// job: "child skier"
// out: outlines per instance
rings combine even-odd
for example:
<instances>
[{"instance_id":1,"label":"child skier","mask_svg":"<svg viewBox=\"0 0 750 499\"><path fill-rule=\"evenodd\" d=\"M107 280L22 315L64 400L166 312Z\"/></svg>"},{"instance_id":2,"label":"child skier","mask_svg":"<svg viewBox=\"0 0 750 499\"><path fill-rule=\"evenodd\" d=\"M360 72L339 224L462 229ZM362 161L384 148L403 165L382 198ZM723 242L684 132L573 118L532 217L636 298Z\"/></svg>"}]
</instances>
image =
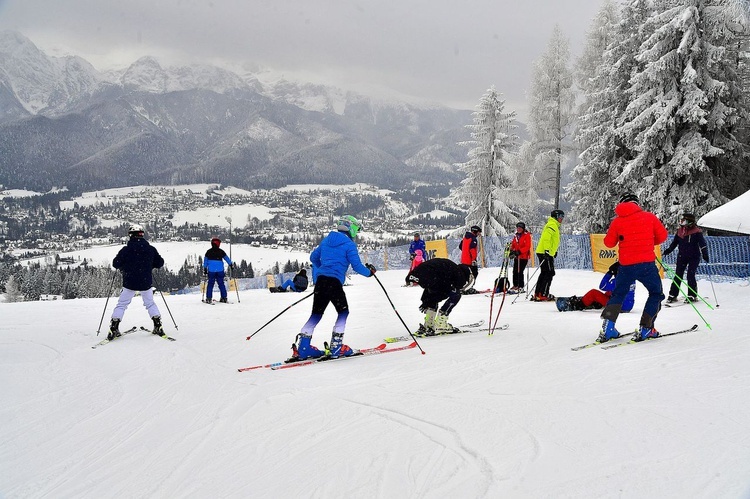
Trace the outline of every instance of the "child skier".
<instances>
[{"instance_id":1,"label":"child skier","mask_svg":"<svg viewBox=\"0 0 750 499\"><path fill-rule=\"evenodd\" d=\"M217 283L220 291L220 303L227 303L227 291L224 282L225 273L224 268L224 262L233 267L235 266L232 261L220 247L221 241L218 237L211 238L211 247L206 253L203 262L203 274L208 276L208 281L206 290L205 303L212 304L212 296L214 283Z\"/></svg>"},{"instance_id":2,"label":"child skier","mask_svg":"<svg viewBox=\"0 0 750 499\"><path fill-rule=\"evenodd\" d=\"M709 262L709 256L706 242L700 228L697 227L695 215L686 212L681 218L680 226L669 247L664 251L663 256L667 256L677 248L678 252L675 273L678 278L672 282L667 300L668 304L676 301L679 292L678 285L682 280L683 275L687 269L688 296L684 302L688 303L696 300L697 287L696 272L702 256L704 262Z\"/></svg>"},{"instance_id":3,"label":"child skier","mask_svg":"<svg viewBox=\"0 0 750 499\"><path fill-rule=\"evenodd\" d=\"M308 286L308 282L307 271L303 268L295 275L293 279L287 279L281 286L277 287L273 287L268 290L273 293L282 292L286 292L288 288L293 292L302 292L306 290Z\"/></svg>"},{"instance_id":4,"label":"child skier","mask_svg":"<svg viewBox=\"0 0 750 499\"><path fill-rule=\"evenodd\" d=\"M558 310L562 312L567 311L575 311L593 309L601 309L606 306L610 298L615 287L617 274L620 266L619 262L615 262L611 266L600 282L598 289L592 289L581 297L576 296L566 297L558 297L556 303ZM630 288L623 302L621 312L628 312L633 309L635 298L635 282L630 287Z\"/></svg>"},{"instance_id":5,"label":"child skier","mask_svg":"<svg viewBox=\"0 0 750 499\"><path fill-rule=\"evenodd\" d=\"M363 276L370 277L377 271L371 264L363 265L359 257L354 239L363 226L354 216L346 215L339 220L335 231L331 231L311 253L312 275L315 288L311 315L297 336L296 343L292 345L293 353L291 361L320 357L324 355L332 357L349 356L357 352L343 343L346 322L349 314L348 303L343 287L349 266ZM315 328L322 318L323 314L329 303L333 304L338 316L334 326L330 343L325 352L310 344Z\"/></svg>"},{"instance_id":6,"label":"child skier","mask_svg":"<svg viewBox=\"0 0 750 499\"><path fill-rule=\"evenodd\" d=\"M121 293L111 317L111 321L107 339L111 340L120 336L119 326L124 314L136 292L140 292L144 304L154 325L153 334L161 335L165 334L163 329L159 310L153 298L152 282L152 270L164 266L164 261L156 249L147 242L144 237L145 233L143 227L137 224L133 224L129 227L128 234L130 238L126 246L121 249L113 260L113 267L121 271L123 279Z\"/></svg>"},{"instance_id":7,"label":"child skier","mask_svg":"<svg viewBox=\"0 0 750 499\"><path fill-rule=\"evenodd\" d=\"M426 335L445 334L455 331L453 326L447 322L450 313L460 300L462 291L470 288L474 283L474 277L469 266L462 264L457 264L448 259L440 258L434 258L423 263L408 274L407 281L416 283L424 289L419 310L425 314L424 323L419 325L419 332ZM438 313L438 305L441 300L446 300L442 306Z\"/></svg>"},{"instance_id":8,"label":"child skier","mask_svg":"<svg viewBox=\"0 0 750 499\"><path fill-rule=\"evenodd\" d=\"M518 222L516 225L516 231L511 242L510 251L511 256L514 260L513 265L513 285L507 293L515 294L524 292L524 271L530 258L532 240L530 232L526 230L526 226L524 222Z\"/></svg>"}]
</instances>

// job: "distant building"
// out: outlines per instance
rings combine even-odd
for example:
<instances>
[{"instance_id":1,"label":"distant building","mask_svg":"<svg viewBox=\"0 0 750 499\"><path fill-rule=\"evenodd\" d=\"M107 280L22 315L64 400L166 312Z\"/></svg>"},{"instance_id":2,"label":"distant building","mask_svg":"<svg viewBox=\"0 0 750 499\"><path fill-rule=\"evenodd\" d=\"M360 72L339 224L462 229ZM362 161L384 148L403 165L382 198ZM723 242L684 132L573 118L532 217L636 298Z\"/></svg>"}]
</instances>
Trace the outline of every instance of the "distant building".
<instances>
[{"instance_id":1,"label":"distant building","mask_svg":"<svg viewBox=\"0 0 750 499\"><path fill-rule=\"evenodd\" d=\"M49 301L62 300L63 296L62 295L42 294L40 296L40 300L43 301Z\"/></svg>"}]
</instances>

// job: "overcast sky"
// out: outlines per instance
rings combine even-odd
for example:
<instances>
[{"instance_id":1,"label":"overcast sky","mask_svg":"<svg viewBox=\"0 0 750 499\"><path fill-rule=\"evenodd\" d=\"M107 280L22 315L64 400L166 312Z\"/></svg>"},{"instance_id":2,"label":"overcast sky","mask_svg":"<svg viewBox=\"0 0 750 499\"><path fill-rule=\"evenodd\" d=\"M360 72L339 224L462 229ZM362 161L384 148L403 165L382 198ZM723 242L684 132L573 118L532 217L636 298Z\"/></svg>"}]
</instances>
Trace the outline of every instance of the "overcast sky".
<instances>
[{"instance_id":1,"label":"overcast sky","mask_svg":"<svg viewBox=\"0 0 750 499\"><path fill-rule=\"evenodd\" d=\"M153 55L163 62L210 62L257 63L288 75L370 93L370 88L392 93L394 97L411 96L457 108L472 109L486 90L493 84L506 100L506 110L525 115L526 97L533 62L543 53L556 23L570 40L573 57L579 55L586 33L603 0L314 0L0 0L0 29L18 30L51 55L79 54L100 69L126 66L142 55Z\"/></svg>"}]
</instances>

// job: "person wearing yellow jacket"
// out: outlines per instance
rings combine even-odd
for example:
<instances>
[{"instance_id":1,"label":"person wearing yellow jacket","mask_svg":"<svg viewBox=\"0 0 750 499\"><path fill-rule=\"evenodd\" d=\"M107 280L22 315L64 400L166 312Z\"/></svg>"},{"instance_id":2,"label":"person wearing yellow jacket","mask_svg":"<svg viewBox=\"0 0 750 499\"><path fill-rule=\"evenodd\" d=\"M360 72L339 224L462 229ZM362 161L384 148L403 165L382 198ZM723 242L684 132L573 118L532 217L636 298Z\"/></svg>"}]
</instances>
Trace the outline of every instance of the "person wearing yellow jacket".
<instances>
[{"instance_id":1,"label":"person wearing yellow jacket","mask_svg":"<svg viewBox=\"0 0 750 499\"><path fill-rule=\"evenodd\" d=\"M536 253L540 268L539 270L540 274L536 286L534 296L531 301L555 301L555 297L548 292L555 274L554 265L554 258L556 257L560 241L560 227L564 217L564 211L556 209L551 212L551 215L541 232L539 241L536 249Z\"/></svg>"}]
</instances>

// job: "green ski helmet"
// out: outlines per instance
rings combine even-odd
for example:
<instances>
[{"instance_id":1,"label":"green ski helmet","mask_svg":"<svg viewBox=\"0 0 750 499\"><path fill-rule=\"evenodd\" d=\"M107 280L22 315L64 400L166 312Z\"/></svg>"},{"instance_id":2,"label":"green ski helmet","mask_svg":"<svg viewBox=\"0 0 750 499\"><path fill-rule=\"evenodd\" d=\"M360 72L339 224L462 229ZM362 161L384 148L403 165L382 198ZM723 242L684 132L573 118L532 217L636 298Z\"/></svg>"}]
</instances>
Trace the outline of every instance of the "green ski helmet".
<instances>
[{"instance_id":1,"label":"green ski helmet","mask_svg":"<svg viewBox=\"0 0 750 499\"><path fill-rule=\"evenodd\" d=\"M349 234L352 239L354 239L359 231L362 230L362 224L359 220L354 217L350 215L345 215L337 221L337 230L340 232L344 232Z\"/></svg>"}]
</instances>

